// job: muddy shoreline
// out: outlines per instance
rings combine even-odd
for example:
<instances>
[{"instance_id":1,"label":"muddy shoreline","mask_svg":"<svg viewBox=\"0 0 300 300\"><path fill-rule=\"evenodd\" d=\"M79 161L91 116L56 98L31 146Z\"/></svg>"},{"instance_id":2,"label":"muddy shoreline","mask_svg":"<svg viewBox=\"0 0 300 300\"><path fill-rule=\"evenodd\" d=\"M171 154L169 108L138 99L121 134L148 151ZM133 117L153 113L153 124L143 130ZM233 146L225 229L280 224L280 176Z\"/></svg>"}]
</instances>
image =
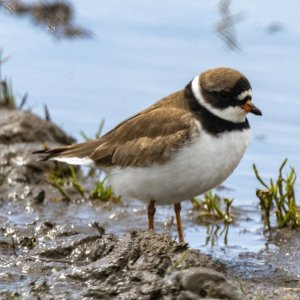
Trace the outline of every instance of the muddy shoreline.
<instances>
[{"instance_id":1,"label":"muddy shoreline","mask_svg":"<svg viewBox=\"0 0 300 300\"><path fill-rule=\"evenodd\" d=\"M52 145L72 143L74 140L53 124L25 111L2 109L0 111L0 260L0 299L199 299L203 298L224 299L300 299L300 278L286 276L282 269L272 272L273 276L266 276L267 272L262 271L268 266L263 266L255 272L246 273L251 267L251 253L240 259L241 267L227 265L188 247L177 243L169 235L144 232L143 229L129 232L119 236L105 232L108 228L102 228L103 224L82 222L76 211L77 206L84 207L97 206L98 215L113 210L116 204L98 203L76 198L71 202L62 201L54 188L48 184L45 175L48 170L56 167L53 162L41 163L36 161L31 152L40 148L43 143ZM282 231L273 237L281 241L285 238L290 240L289 246L299 247L299 240L292 235L299 236L299 232ZM133 217L127 214L128 222ZM122 210L126 211L126 204Z\"/></svg>"}]
</instances>

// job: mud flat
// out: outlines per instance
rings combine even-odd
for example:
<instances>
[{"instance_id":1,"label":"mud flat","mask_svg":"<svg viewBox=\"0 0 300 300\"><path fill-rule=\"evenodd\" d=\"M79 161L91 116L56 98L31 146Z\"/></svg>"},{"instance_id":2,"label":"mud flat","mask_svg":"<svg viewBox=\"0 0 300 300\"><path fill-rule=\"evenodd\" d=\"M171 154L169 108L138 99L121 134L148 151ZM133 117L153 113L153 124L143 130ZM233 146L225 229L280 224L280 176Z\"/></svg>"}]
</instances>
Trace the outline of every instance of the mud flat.
<instances>
[{"instance_id":1,"label":"mud flat","mask_svg":"<svg viewBox=\"0 0 300 300\"><path fill-rule=\"evenodd\" d=\"M253 253L240 258L240 266L226 264L187 246L178 244L169 235L135 231L120 235L106 233L107 229L94 222L88 223L82 222L77 208L86 209L97 207L97 214L105 213L108 208L107 204L93 202L83 199L69 202L57 200L57 191L47 183L45 173L55 166L53 162L45 163L36 162L31 152L40 148L42 143L51 145L72 143L74 140L53 124L25 111L0 109L0 299L183 299L300 299L300 285L297 276L288 276L279 268L268 271L267 265L250 272ZM274 236L284 249L277 254L277 267L284 259L285 247L295 247L299 251L299 232L282 231ZM126 222L134 222L134 216L128 214ZM270 256L269 261L275 260L275 256ZM113 210L113 203L109 209Z\"/></svg>"}]
</instances>

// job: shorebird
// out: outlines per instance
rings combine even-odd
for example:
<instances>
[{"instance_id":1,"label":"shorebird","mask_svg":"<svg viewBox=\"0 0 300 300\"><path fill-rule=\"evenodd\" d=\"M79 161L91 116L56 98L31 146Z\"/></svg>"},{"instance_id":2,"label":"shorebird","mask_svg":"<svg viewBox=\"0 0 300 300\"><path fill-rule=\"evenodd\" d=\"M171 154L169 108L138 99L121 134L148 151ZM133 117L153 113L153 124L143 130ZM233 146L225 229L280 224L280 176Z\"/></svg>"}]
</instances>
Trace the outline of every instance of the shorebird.
<instances>
[{"instance_id":1,"label":"shorebird","mask_svg":"<svg viewBox=\"0 0 300 300\"><path fill-rule=\"evenodd\" d=\"M250 127L246 117L247 113L262 115L261 111L252 103L252 90L249 82L246 77L237 70L222 67L208 70L198 75L181 90L161 99L148 108L123 121L113 129L98 139L48 150L42 150L34 153L42 154L42 160L54 160L73 164L94 165L106 172L110 185L116 194L138 199L148 203L148 230L154 230L154 224L155 204L174 204L179 242L185 242L180 217L181 201L194 197L220 185L234 170L240 161L248 145L250 137Z\"/></svg>"}]
</instances>

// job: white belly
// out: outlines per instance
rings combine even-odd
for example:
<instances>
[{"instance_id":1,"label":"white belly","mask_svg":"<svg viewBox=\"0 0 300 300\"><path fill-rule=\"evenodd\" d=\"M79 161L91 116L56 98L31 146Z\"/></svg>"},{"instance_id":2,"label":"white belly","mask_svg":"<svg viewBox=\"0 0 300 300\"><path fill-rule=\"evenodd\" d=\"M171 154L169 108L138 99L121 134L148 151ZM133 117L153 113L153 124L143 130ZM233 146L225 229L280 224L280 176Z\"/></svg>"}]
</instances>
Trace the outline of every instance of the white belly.
<instances>
[{"instance_id":1,"label":"white belly","mask_svg":"<svg viewBox=\"0 0 300 300\"><path fill-rule=\"evenodd\" d=\"M107 172L109 183L112 187L115 193L124 196L135 198L147 202L153 199L159 204L170 204L191 198L203 193L219 185L231 174L238 164L242 157L248 145L250 138L250 130L246 129L241 131L226 132L217 137L212 136L201 130L200 137L196 138L193 142L184 146L172 155L171 159L166 163L161 165L157 164L149 167L139 168L128 167L122 168L114 168Z\"/></svg>"}]
</instances>

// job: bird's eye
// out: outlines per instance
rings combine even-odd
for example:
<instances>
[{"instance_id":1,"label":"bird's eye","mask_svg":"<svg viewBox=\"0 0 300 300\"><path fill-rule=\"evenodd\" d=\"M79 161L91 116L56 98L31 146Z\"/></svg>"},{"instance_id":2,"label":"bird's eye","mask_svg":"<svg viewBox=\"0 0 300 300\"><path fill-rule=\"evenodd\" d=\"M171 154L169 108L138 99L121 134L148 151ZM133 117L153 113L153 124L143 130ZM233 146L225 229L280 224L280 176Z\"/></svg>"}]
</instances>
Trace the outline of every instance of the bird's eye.
<instances>
[{"instance_id":1,"label":"bird's eye","mask_svg":"<svg viewBox=\"0 0 300 300\"><path fill-rule=\"evenodd\" d=\"M229 100L231 97L232 96L230 92L226 91L221 91L219 92L218 93L218 97L222 100Z\"/></svg>"}]
</instances>

